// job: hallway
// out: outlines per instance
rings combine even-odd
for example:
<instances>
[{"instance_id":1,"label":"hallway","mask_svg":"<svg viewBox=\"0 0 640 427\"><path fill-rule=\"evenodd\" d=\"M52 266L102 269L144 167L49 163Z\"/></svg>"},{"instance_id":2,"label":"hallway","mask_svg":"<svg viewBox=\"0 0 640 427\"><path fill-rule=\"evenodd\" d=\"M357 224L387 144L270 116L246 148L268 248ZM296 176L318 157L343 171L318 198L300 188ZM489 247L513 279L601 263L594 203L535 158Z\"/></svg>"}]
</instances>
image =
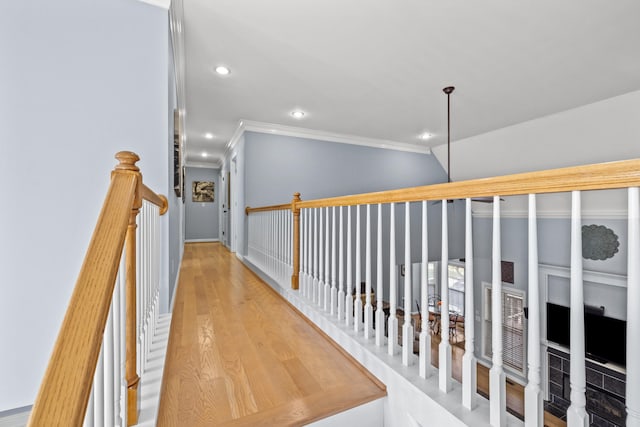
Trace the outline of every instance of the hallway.
<instances>
[{"instance_id":1,"label":"hallway","mask_svg":"<svg viewBox=\"0 0 640 427\"><path fill-rule=\"evenodd\" d=\"M303 425L385 396L385 387L257 277L220 243L194 243L186 245L176 294L158 417L158 426L244 426L267 425L290 426Z\"/></svg>"}]
</instances>

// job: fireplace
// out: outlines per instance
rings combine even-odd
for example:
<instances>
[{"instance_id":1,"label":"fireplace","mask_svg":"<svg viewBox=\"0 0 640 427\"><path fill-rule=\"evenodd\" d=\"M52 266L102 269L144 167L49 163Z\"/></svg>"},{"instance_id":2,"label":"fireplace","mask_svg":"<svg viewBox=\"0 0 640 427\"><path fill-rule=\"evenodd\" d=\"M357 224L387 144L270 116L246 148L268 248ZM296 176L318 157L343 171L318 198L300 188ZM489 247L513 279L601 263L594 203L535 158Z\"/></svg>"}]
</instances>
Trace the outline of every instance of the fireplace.
<instances>
[{"instance_id":1,"label":"fireplace","mask_svg":"<svg viewBox=\"0 0 640 427\"><path fill-rule=\"evenodd\" d=\"M607 427L625 426L626 411L625 404L625 374L596 363L586 360L586 409L590 417L590 426ZM549 347L548 351L549 381L549 400L545 402L545 410L566 421L566 411L570 404L570 357L568 353Z\"/></svg>"}]
</instances>

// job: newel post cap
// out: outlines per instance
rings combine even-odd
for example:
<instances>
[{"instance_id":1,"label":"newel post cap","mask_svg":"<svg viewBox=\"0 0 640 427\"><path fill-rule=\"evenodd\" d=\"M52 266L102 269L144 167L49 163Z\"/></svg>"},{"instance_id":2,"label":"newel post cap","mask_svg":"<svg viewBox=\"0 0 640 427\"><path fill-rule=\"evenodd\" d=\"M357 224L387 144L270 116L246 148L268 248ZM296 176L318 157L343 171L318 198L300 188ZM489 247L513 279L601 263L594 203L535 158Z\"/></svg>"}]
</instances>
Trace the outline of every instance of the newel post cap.
<instances>
[{"instance_id":1,"label":"newel post cap","mask_svg":"<svg viewBox=\"0 0 640 427\"><path fill-rule=\"evenodd\" d=\"M136 153L128 151L121 151L115 154L115 158L120 162L115 168L115 170L122 170L138 172L140 170L136 164L140 159L140 158Z\"/></svg>"}]
</instances>

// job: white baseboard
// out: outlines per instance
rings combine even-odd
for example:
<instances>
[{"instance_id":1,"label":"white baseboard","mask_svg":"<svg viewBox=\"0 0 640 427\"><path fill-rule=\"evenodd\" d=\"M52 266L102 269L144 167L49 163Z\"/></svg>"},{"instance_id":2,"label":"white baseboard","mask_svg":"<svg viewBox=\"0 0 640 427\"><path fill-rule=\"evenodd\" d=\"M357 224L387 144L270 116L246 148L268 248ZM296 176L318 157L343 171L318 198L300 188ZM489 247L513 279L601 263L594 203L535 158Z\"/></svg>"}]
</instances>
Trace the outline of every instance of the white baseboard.
<instances>
[{"instance_id":1,"label":"white baseboard","mask_svg":"<svg viewBox=\"0 0 640 427\"><path fill-rule=\"evenodd\" d=\"M217 238L213 238L215 239L187 239L186 238L185 243L196 243L213 242L217 242L221 241Z\"/></svg>"},{"instance_id":2,"label":"white baseboard","mask_svg":"<svg viewBox=\"0 0 640 427\"><path fill-rule=\"evenodd\" d=\"M170 313L173 313L174 304L175 300L175 296L177 292L180 276L181 266L183 258L184 252L184 250L181 250L180 258L179 260L177 272L175 282L174 281L173 293L171 296L171 298L169 310Z\"/></svg>"},{"instance_id":3,"label":"white baseboard","mask_svg":"<svg viewBox=\"0 0 640 427\"><path fill-rule=\"evenodd\" d=\"M31 405L23 407L14 409L6 411L0 412L0 427L22 427L26 426L32 407Z\"/></svg>"}]
</instances>

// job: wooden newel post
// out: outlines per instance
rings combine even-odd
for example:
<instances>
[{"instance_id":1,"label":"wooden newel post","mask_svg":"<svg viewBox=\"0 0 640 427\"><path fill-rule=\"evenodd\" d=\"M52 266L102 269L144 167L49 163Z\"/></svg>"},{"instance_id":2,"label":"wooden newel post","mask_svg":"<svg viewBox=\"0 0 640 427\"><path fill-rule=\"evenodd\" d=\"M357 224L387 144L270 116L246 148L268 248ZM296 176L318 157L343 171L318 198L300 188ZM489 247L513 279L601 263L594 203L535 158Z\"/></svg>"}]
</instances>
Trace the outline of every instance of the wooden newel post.
<instances>
[{"instance_id":1,"label":"wooden newel post","mask_svg":"<svg viewBox=\"0 0 640 427\"><path fill-rule=\"evenodd\" d=\"M138 387L140 378L137 373L136 326L137 321L136 308L136 231L137 227L136 218L142 205L141 193L140 189L143 177L135 163L140 160L137 154L130 152L118 152L115 157L121 162L113 173L123 172L136 174L139 178L136 187L136 191L127 229L125 245L126 287L125 293L126 297L126 362L125 366L127 386L127 421L129 426L137 424L139 408Z\"/></svg>"},{"instance_id":2,"label":"wooden newel post","mask_svg":"<svg viewBox=\"0 0 640 427\"><path fill-rule=\"evenodd\" d=\"M291 283L291 287L295 290L299 289L300 252L300 208L298 208L297 203L301 201L300 192L295 192L291 205L291 210L293 217L293 261Z\"/></svg>"}]
</instances>

